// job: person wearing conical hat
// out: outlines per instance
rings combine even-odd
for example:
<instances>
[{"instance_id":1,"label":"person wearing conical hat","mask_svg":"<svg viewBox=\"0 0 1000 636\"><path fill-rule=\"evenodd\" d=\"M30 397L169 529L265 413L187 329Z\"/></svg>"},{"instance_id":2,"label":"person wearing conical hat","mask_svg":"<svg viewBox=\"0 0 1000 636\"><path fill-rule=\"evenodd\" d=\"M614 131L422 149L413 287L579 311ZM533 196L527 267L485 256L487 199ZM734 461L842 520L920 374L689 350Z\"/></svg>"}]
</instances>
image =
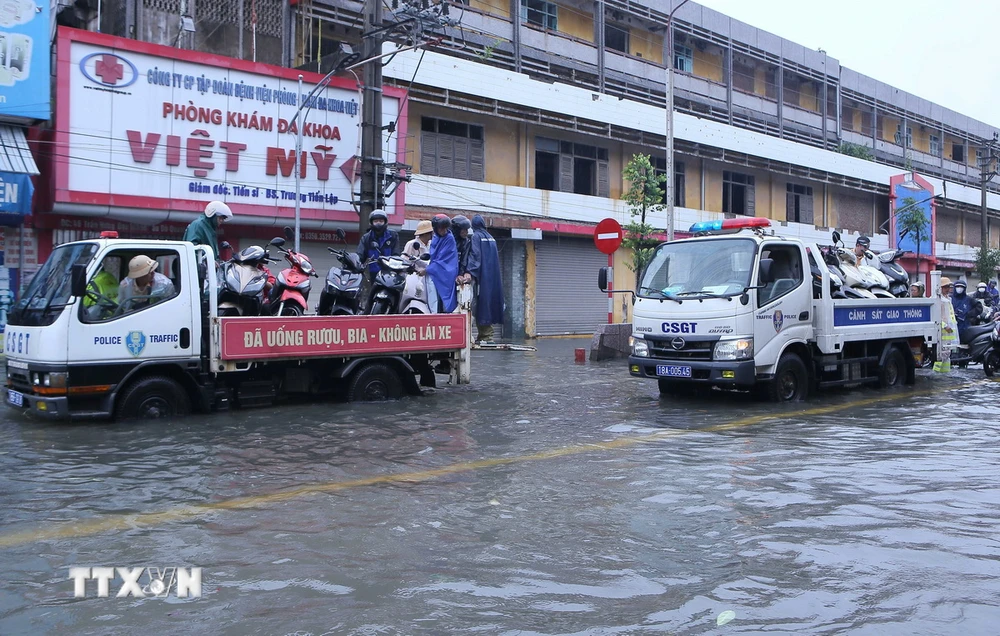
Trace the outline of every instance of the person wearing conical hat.
<instances>
[{"instance_id":1,"label":"person wearing conical hat","mask_svg":"<svg viewBox=\"0 0 1000 636\"><path fill-rule=\"evenodd\" d=\"M942 277L940 281L941 292L940 296L941 310L941 332L936 360L933 367L934 371L940 373L948 373L952 370L950 361L952 350L958 346L958 325L951 299L953 284L949 277Z\"/></svg>"}]
</instances>

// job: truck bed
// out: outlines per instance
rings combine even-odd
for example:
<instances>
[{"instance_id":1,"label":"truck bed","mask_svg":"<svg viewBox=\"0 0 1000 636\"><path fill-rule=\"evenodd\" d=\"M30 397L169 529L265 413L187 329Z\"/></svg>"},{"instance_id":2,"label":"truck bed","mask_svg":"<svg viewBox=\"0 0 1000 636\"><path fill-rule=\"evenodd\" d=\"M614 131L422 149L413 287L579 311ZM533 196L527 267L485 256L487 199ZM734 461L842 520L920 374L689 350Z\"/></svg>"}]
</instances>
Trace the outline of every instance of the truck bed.
<instances>
[{"instance_id":1,"label":"truck bed","mask_svg":"<svg viewBox=\"0 0 1000 636\"><path fill-rule=\"evenodd\" d=\"M815 300L813 304L815 319L816 344L823 353L836 353L842 350L844 343L872 339L900 339L921 338L928 346L937 342L940 330L940 301L933 298L888 298L884 299L849 299Z\"/></svg>"}]
</instances>

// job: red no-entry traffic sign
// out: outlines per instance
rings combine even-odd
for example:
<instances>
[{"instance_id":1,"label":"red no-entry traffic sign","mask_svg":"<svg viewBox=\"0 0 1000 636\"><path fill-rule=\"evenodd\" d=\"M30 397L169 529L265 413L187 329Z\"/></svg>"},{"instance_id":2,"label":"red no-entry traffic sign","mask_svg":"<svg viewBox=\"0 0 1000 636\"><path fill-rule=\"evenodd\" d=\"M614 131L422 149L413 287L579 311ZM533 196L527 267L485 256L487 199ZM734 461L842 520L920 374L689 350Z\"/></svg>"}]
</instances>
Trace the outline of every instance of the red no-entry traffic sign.
<instances>
[{"instance_id":1,"label":"red no-entry traffic sign","mask_svg":"<svg viewBox=\"0 0 1000 636\"><path fill-rule=\"evenodd\" d=\"M623 238L622 228L618 221L612 218L605 218L597 224L595 229L594 240L596 246L599 251L605 254L613 254L621 245Z\"/></svg>"}]
</instances>

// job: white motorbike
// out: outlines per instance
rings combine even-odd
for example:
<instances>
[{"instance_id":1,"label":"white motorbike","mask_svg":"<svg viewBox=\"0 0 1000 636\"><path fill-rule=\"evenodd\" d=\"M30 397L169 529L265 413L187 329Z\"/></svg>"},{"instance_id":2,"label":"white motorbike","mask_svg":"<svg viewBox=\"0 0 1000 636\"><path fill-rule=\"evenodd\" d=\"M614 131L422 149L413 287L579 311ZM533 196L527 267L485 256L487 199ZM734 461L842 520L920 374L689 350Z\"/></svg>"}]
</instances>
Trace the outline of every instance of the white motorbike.
<instances>
[{"instance_id":1,"label":"white motorbike","mask_svg":"<svg viewBox=\"0 0 1000 636\"><path fill-rule=\"evenodd\" d=\"M866 275L857 265L853 251L847 249L842 247L838 247L837 252L840 270L844 274L845 280L845 284L859 292L862 297L871 298L875 298L879 297L874 292L872 288L875 283L871 277Z\"/></svg>"}]
</instances>

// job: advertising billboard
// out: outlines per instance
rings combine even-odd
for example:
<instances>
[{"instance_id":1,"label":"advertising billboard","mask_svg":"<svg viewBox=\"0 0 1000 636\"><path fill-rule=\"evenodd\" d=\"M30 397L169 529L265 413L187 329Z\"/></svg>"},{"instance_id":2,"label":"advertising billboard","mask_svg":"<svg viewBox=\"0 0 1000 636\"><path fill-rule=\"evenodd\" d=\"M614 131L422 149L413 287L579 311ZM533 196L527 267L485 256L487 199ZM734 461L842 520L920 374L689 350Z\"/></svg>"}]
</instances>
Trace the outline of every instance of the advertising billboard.
<instances>
[{"instance_id":1,"label":"advertising billboard","mask_svg":"<svg viewBox=\"0 0 1000 636\"><path fill-rule=\"evenodd\" d=\"M299 200L303 219L357 221L352 201L360 143L361 104L355 82L337 78L310 100L302 122L302 153L296 158L296 110L323 76L308 73L299 94L299 71L62 28L59 33L58 72L57 152L66 160L56 162L55 202L146 210L202 211L209 200L225 200L235 214L286 219L295 208L297 171L300 179ZM383 97L384 126L398 119L398 130L406 130L403 91L386 86ZM404 138L395 134L385 136L384 159L390 163L403 156ZM386 200L392 222L402 222L402 187Z\"/></svg>"},{"instance_id":2,"label":"advertising billboard","mask_svg":"<svg viewBox=\"0 0 1000 636\"><path fill-rule=\"evenodd\" d=\"M50 58L49 51L50 9L48 0L3 0L0 4L0 120L22 123L31 123L38 120L48 120L51 114L50 101Z\"/></svg>"}]
</instances>

